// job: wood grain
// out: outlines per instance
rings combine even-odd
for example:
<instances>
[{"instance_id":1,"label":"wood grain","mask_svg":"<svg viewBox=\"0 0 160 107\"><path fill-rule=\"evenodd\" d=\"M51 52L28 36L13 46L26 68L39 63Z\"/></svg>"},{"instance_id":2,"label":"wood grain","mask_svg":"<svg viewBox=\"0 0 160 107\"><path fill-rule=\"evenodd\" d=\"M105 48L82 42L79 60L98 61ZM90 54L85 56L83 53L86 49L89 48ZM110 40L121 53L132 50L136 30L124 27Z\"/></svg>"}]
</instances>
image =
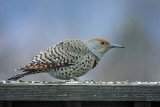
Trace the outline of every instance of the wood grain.
<instances>
[{"instance_id":1,"label":"wood grain","mask_svg":"<svg viewBox=\"0 0 160 107\"><path fill-rule=\"evenodd\" d=\"M160 85L137 85L133 84L129 85L128 84L118 85L111 84L107 85L101 84L93 84L95 83L89 84L84 83L78 84L79 83L69 84L64 83L46 84L28 84L30 83L17 84L11 83L13 84L0 84L0 100L3 101L160 101Z\"/></svg>"}]
</instances>

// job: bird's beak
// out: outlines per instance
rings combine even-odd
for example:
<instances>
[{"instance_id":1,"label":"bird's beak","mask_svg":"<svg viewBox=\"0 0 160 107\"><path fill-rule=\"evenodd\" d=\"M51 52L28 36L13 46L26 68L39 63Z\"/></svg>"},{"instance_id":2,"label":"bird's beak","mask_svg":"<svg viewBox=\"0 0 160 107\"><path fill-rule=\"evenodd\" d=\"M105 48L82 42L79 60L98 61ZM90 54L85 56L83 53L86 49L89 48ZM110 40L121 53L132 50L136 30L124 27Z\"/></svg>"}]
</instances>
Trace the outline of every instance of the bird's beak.
<instances>
[{"instance_id":1,"label":"bird's beak","mask_svg":"<svg viewBox=\"0 0 160 107\"><path fill-rule=\"evenodd\" d=\"M126 47L116 44L112 44L107 46L110 48L124 48Z\"/></svg>"}]
</instances>

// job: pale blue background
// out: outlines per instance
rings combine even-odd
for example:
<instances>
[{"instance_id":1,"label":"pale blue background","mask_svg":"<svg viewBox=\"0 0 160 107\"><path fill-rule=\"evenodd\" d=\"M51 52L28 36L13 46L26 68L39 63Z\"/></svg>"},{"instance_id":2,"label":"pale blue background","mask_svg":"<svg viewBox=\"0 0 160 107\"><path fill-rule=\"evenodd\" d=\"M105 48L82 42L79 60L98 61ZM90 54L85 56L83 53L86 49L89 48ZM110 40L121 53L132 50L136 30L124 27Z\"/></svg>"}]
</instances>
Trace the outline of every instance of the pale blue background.
<instances>
[{"instance_id":1,"label":"pale blue background","mask_svg":"<svg viewBox=\"0 0 160 107\"><path fill-rule=\"evenodd\" d=\"M127 47L124 49L115 49L108 52L107 53L97 67L86 75L80 78L83 80L90 79L97 81L121 81L125 80L146 81L160 81L160 13L160 0L0 0L0 79L5 79L18 73L13 70L25 65L36 55L40 52L53 45L60 41L67 39L74 38L86 40L95 37L99 37L104 38L113 43L121 44ZM48 74L36 74L38 75L29 76L22 79L29 80L44 80L51 81L56 79L50 77Z\"/></svg>"}]
</instances>

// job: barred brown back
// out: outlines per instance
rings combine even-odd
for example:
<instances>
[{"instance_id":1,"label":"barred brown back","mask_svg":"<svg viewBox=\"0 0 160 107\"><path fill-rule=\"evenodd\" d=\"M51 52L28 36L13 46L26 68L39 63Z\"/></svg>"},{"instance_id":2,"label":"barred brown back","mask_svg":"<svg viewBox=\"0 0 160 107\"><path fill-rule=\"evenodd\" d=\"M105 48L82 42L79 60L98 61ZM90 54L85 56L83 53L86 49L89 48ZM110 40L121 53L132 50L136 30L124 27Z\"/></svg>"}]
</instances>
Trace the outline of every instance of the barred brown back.
<instances>
[{"instance_id":1,"label":"barred brown back","mask_svg":"<svg viewBox=\"0 0 160 107\"><path fill-rule=\"evenodd\" d=\"M63 41L59 43L54 46L47 49L47 50L42 52L38 55L34 57L30 64L24 67L20 68L20 70L39 69L50 68L56 68L63 67L71 65L74 65L76 61L77 59L78 61L78 58L83 56L89 53L89 51L84 42L80 40L66 40L64 41Z\"/></svg>"}]
</instances>

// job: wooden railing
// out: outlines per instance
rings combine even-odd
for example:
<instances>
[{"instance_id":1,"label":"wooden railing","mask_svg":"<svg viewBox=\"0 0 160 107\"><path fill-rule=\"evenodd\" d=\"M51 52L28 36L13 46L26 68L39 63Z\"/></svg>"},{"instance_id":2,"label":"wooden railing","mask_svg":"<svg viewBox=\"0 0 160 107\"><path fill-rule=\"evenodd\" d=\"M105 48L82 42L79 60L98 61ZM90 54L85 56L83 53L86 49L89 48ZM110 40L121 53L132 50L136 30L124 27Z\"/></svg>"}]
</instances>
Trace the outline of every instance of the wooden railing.
<instances>
[{"instance_id":1,"label":"wooden railing","mask_svg":"<svg viewBox=\"0 0 160 107\"><path fill-rule=\"evenodd\" d=\"M160 106L159 100L160 102L160 84L157 82L133 82L129 81L123 82L92 82L94 81L88 82L23 82L25 81L19 82L14 81L10 82L2 81L0 83L0 107L27 107L31 105L34 107L34 105L40 107L54 107L67 107L99 107L103 106L110 107L157 107L158 104Z\"/></svg>"}]
</instances>

